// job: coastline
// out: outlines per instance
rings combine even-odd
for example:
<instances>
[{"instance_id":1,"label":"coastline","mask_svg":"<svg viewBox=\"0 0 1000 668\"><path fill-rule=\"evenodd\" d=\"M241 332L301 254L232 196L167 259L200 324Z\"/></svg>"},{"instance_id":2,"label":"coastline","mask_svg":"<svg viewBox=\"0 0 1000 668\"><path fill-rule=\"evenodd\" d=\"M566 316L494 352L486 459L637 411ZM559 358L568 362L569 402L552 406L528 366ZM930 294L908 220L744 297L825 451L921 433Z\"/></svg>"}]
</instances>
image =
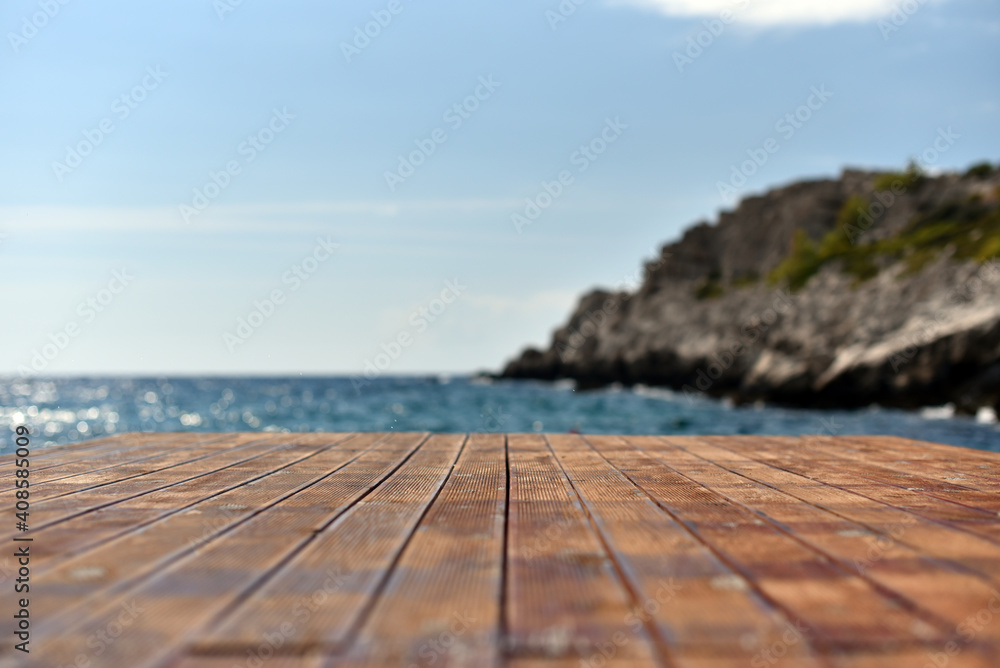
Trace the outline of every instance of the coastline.
<instances>
[{"instance_id":1,"label":"coastline","mask_svg":"<svg viewBox=\"0 0 1000 668\"><path fill-rule=\"evenodd\" d=\"M702 223L689 229L680 241L663 246L660 257L646 264L643 284L633 293L595 290L583 296L567 323L555 331L548 349L527 349L496 375L507 378L572 379L583 389L612 384L662 386L686 394L724 398L739 404L758 402L809 408L857 408L873 404L910 409L953 404L961 415L1000 410L1000 270L994 247L1000 245L1000 170L987 174L947 174L932 178L912 171L899 174L847 171L839 179L801 182L747 199L713 225Z\"/></svg>"}]
</instances>

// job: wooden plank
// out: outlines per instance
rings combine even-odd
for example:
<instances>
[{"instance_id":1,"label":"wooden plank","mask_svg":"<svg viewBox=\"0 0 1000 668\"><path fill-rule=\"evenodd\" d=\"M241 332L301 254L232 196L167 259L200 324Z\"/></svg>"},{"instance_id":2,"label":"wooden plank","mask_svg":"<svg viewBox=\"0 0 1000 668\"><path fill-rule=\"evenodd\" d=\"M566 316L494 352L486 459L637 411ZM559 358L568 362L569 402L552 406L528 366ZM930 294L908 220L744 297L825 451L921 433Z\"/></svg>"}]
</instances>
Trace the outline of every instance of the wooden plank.
<instances>
[{"instance_id":1,"label":"wooden plank","mask_svg":"<svg viewBox=\"0 0 1000 668\"><path fill-rule=\"evenodd\" d=\"M323 660L322 655L315 655L288 657L274 656L268 651L269 645L264 644L254 648L250 648L249 653L244 653L238 662L231 657L221 657L189 656L178 659L169 664L169 668L248 668L259 665L268 668L321 668Z\"/></svg>"},{"instance_id":2,"label":"wooden plank","mask_svg":"<svg viewBox=\"0 0 1000 668\"><path fill-rule=\"evenodd\" d=\"M644 493L589 446L581 437L549 435L547 439L582 501L635 598L644 602L659 602L660 606L651 606L650 625L659 641L678 662L687 657L702 654L750 658L755 648L780 643L783 634L796 628L794 622L752 588L752 584L728 566L701 540L659 507ZM789 659L802 666L820 665L810 639L799 634L802 641L787 645Z\"/></svg>"},{"instance_id":3,"label":"wooden plank","mask_svg":"<svg viewBox=\"0 0 1000 668\"><path fill-rule=\"evenodd\" d=\"M472 434L468 440L456 467L399 559L383 591L358 632L347 654L331 655L329 666L407 666L411 664L460 665L488 667L500 665L501 611L507 483L505 436L493 434Z\"/></svg>"},{"instance_id":4,"label":"wooden plank","mask_svg":"<svg viewBox=\"0 0 1000 668\"><path fill-rule=\"evenodd\" d=\"M114 474L122 472L122 465L135 465L143 462L148 468L167 453L177 453L223 442L230 446L235 446L244 440L252 440L251 436L245 439L228 435L216 435L206 438L201 438L194 435L179 435L173 438L158 440L147 440L140 445L125 449L116 449L44 469L40 471L35 468L34 457L32 462L33 489L58 481L73 482L67 479L89 477L85 480L91 481L99 474L104 474L105 479L114 480ZM10 486L3 488L0 492L14 489L13 480L10 480ZM81 489L88 485L80 485Z\"/></svg>"},{"instance_id":5,"label":"wooden plank","mask_svg":"<svg viewBox=\"0 0 1000 668\"><path fill-rule=\"evenodd\" d=\"M165 468L144 473L133 471L127 478L86 488L63 496L46 498L32 503L31 518L29 535L33 536L61 523L128 500L156 492L162 492L176 485L208 475L266 455L278 449L291 448L299 437L291 435L275 435L270 437L251 439L234 447L205 454L197 450L191 452L196 456L192 461L183 461L183 453L175 456L181 460ZM120 524L131 524L131 519L124 512L114 519ZM13 506L14 493L8 492L0 495L0 500L9 500ZM0 534L0 539L10 540L16 533Z\"/></svg>"},{"instance_id":6,"label":"wooden plank","mask_svg":"<svg viewBox=\"0 0 1000 668\"><path fill-rule=\"evenodd\" d=\"M663 464L663 458L653 459L629 445L623 437L587 437L589 442L640 489L699 538L789 618L798 620L817 643L829 651L840 647L879 646L885 637L912 638L915 643L944 640L952 625L930 612L903 608L899 597L890 597L845 564L840 564L794 537L794 528L778 522L769 511L780 511L788 501L767 497L765 492L723 475L713 476L711 471L700 471L700 476L709 480L705 486ZM754 504L757 514L731 501L733 496L740 496ZM820 517L817 521L823 526L828 518Z\"/></svg>"},{"instance_id":7,"label":"wooden plank","mask_svg":"<svg viewBox=\"0 0 1000 668\"><path fill-rule=\"evenodd\" d=\"M46 451L32 511L31 575L32 653L24 656L0 644L0 668L213 668L417 666L747 668L901 668L911 666L994 668L1000 655L1000 535L998 455L887 437L698 437L368 434L127 435ZM0 581L10 581L18 564L0 556ZM0 620L0 633L11 638L15 620L10 614ZM14 503L9 489L0 502Z\"/></svg>"},{"instance_id":8,"label":"wooden plank","mask_svg":"<svg viewBox=\"0 0 1000 668\"><path fill-rule=\"evenodd\" d=\"M233 491L245 493L241 488L276 472L280 476L290 472L287 468L310 459L352 437L339 435L306 435L293 437L276 449L227 467L189 479L155 493L134 496L85 514L81 514L33 533L41 548L36 555L36 572L42 573L65 562L51 563L45 559L50 555L71 554L77 557L108 542L145 530L148 525L160 522L177 513L190 509L192 513L199 513L205 506L201 503ZM349 457L348 452L338 453L338 457ZM241 504L228 503L233 507ZM228 516L237 514L229 511ZM243 504L248 511L250 506Z\"/></svg>"},{"instance_id":9,"label":"wooden plank","mask_svg":"<svg viewBox=\"0 0 1000 668\"><path fill-rule=\"evenodd\" d=\"M826 484L816 479L776 468L726 447L727 439L668 437L665 441L750 480L756 481L836 515L860 525L877 536L889 535L894 541L937 559L949 561L983 577L992 578L992 574L1000 573L1000 547L985 539L889 505L875 502L864 496ZM868 560L880 558L885 547L884 542L880 545L877 541Z\"/></svg>"},{"instance_id":10,"label":"wooden plank","mask_svg":"<svg viewBox=\"0 0 1000 668\"><path fill-rule=\"evenodd\" d=\"M63 469L70 465L112 455L116 453L125 453L158 446L169 442L185 440L190 436L161 433L127 433L108 437L88 442L86 441L74 444L44 447L37 447L32 436L31 460L33 472L38 473L44 478L52 468ZM14 472L13 467L15 456L12 452L0 456L0 485L13 481Z\"/></svg>"},{"instance_id":11,"label":"wooden plank","mask_svg":"<svg viewBox=\"0 0 1000 668\"><path fill-rule=\"evenodd\" d=\"M279 459L272 460L258 480L254 478L255 471L248 471L241 485L209 496L185 509L163 505L164 518L145 525L134 524L112 538L94 543L94 529L86 516L59 526L36 543L35 547L43 546L50 552L54 543L72 557L57 561L49 560L36 564L33 551L33 571L38 577L34 586L36 604L33 609L39 620L35 629L44 635L48 627L61 628L67 625L65 618L81 615L81 610L98 604L101 598L120 592L236 526L256 512L274 505L296 491L315 482L369 449L377 437L346 438L354 441L354 446L329 450L338 440L324 444L323 435L317 435L313 453L296 453L299 459L290 464ZM150 505L144 497L130 503ZM0 632L7 631L10 624L4 619ZM117 513L121 508L111 508L108 512Z\"/></svg>"},{"instance_id":12,"label":"wooden plank","mask_svg":"<svg viewBox=\"0 0 1000 668\"><path fill-rule=\"evenodd\" d=\"M275 654L302 654L317 650L333 651L342 648L353 634L413 531L449 475L465 440L461 435L439 435L432 437L395 473L368 496L342 515L288 562L274 577L228 614L219 627L205 633L194 641L198 654L241 656L243 647L256 645L271 637Z\"/></svg>"},{"instance_id":13,"label":"wooden plank","mask_svg":"<svg viewBox=\"0 0 1000 668\"><path fill-rule=\"evenodd\" d=\"M41 446L37 443L38 437L37 433L31 432L33 455L40 464L44 461L60 464L77 460L80 456L97 454L107 449L122 449L126 447L138 446L145 443L161 441L187 435L168 432L129 432L104 436L99 438L63 444L47 446ZM14 457L12 453L6 453L0 456L0 463L5 464Z\"/></svg>"},{"instance_id":14,"label":"wooden plank","mask_svg":"<svg viewBox=\"0 0 1000 668\"><path fill-rule=\"evenodd\" d=\"M796 448L773 437L749 439L732 436L732 441L740 450L769 465L808 477L820 475L825 483L907 511L980 536L1000 544L1000 525L995 512L960 503L927 493L928 489L943 487L925 479L916 482L921 486L909 488L886 481L886 477L861 463L853 464L833 463L829 457L816 457L805 448Z\"/></svg>"},{"instance_id":15,"label":"wooden plank","mask_svg":"<svg viewBox=\"0 0 1000 668\"><path fill-rule=\"evenodd\" d=\"M603 659L603 655L596 655L591 658L581 659L560 658L514 657L507 659L503 665L507 668L575 668L595 666L607 666L611 668L649 668L666 664L656 662L652 659L626 659L614 654L611 659ZM740 668L746 668L745 664Z\"/></svg>"},{"instance_id":16,"label":"wooden plank","mask_svg":"<svg viewBox=\"0 0 1000 668\"><path fill-rule=\"evenodd\" d=\"M166 568L172 563L203 548L213 540L224 540L228 533L256 514L276 506L289 497L319 482L384 442L386 437L376 434L364 434L333 442L337 448L319 446L319 451L258 479L248 478L243 485L210 497L155 523L137 535L134 531L115 538L88 552L80 550L48 571L41 569L36 596L40 605L35 614L42 620L37 629L44 635L48 626L58 629L72 626L71 618L81 615L81 610L98 606L103 598L122 593Z\"/></svg>"},{"instance_id":17,"label":"wooden plank","mask_svg":"<svg viewBox=\"0 0 1000 668\"><path fill-rule=\"evenodd\" d=\"M611 653L614 665L653 665L662 660L644 623L650 614L632 599L618 576L613 563L590 524L587 514L544 440L538 435L509 435L508 442L510 465L510 496L507 556L507 656L518 660L508 665L547 665L560 659L575 667L584 661L600 664Z\"/></svg>"},{"instance_id":18,"label":"wooden plank","mask_svg":"<svg viewBox=\"0 0 1000 668\"><path fill-rule=\"evenodd\" d=\"M86 647L87 639L117 620L128 606L142 611L132 616L129 631L105 649L101 660L109 665L139 668L155 666L181 657L188 640L230 607L249 594L323 528L368 493L412 454L426 434L393 434L384 446L361 456L350 465L284 499L282 504L265 509L226 534L225 540L213 540L127 592L108 598L101 607L95 607L87 617L76 619L73 626L52 631L39 641L40 651L32 652L25 668L69 664Z\"/></svg>"},{"instance_id":19,"label":"wooden plank","mask_svg":"<svg viewBox=\"0 0 1000 668\"><path fill-rule=\"evenodd\" d=\"M827 466L832 466L840 470L849 471L868 479L887 485L900 487L912 491L919 491L929 496L972 508L992 517L1000 510L1000 497L992 490L981 491L974 487L949 478L955 477L938 474L932 469L920 467L918 474L912 464L906 466L894 465L884 461L880 456L870 456L860 447L852 447L853 442L847 439L832 447L828 438L814 436L788 442L791 447L807 451L814 460Z\"/></svg>"},{"instance_id":20,"label":"wooden plank","mask_svg":"<svg viewBox=\"0 0 1000 668\"><path fill-rule=\"evenodd\" d=\"M949 655L942 646L920 650L906 650L896 651L889 649L883 652L870 652L860 653L849 656L834 657L834 668L884 668L888 667L913 668L993 668L997 668L997 655L994 651L972 648L964 648L956 655Z\"/></svg>"},{"instance_id":21,"label":"wooden plank","mask_svg":"<svg viewBox=\"0 0 1000 668\"><path fill-rule=\"evenodd\" d=\"M828 452L838 453L850 451L866 461L873 462L892 470L910 473L917 469L924 476L939 482L952 483L962 488L968 488L992 494L1000 494L1000 477L992 477L985 474L978 464L964 458L956 459L955 453L947 453L924 447L921 442L911 441L891 437L843 438L810 438L806 439L809 448L821 448ZM1000 473L1000 461L996 461L996 468Z\"/></svg>"},{"instance_id":22,"label":"wooden plank","mask_svg":"<svg viewBox=\"0 0 1000 668\"><path fill-rule=\"evenodd\" d=\"M83 492L116 483L121 483L140 476L145 476L207 459L223 456L232 451L238 451L256 444L266 442L280 443L294 440L295 436L275 434L276 435L242 435L231 439L223 438L192 441L181 441L184 447L174 448L152 455L124 461L113 467L84 472L77 475L65 476L46 482L35 497L36 503ZM227 444L223 450L215 445L223 442Z\"/></svg>"},{"instance_id":23,"label":"wooden plank","mask_svg":"<svg viewBox=\"0 0 1000 668\"><path fill-rule=\"evenodd\" d=\"M975 468L980 470L980 475L985 475L1000 480L1000 451L994 450L980 450L936 443L922 440L895 436L845 436L840 438L854 446L860 443L869 442L883 448L887 447L906 452L909 457L924 454L940 458L953 464L961 464L963 469L971 465Z\"/></svg>"},{"instance_id":24,"label":"wooden plank","mask_svg":"<svg viewBox=\"0 0 1000 668\"><path fill-rule=\"evenodd\" d=\"M628 438L630 445L664 463L687 482L663 481L673 494L693 483L717 495L749 517L770 526L813 552L815 557L840 573L823 579L823 586L834 586L846 595L851 590L837 581L846 574L855 579L869 582L884 600L887 611L868 605L859 597L840 609L850 617L849 624L862 624L867 627L861 631L840 634L854 647L863 637L876 647L882 637L911 638L914 644L927 642L931 637L919 630L932 623L946 636L936 636L940 643L974 610L990 598L995 583L989 578L927 556L897 541L909 526L903 525L878 532L729 471L720 465L669 445L669 439L647 438ZM759 550L765 546L755 539L753 546L745 544L748 533L730 521L721 524L725 539L731 539L742 549ZM802 562L794 557L794 551L775 549L766 550L766 559L780 564L778 571L787 571L790 565L799 566ZM891 632L879 628L890 618L899 618L899 628ZM807 620L811 609L797 614ZM756 581L766 588L766 579L757 577ZM936 572L935 578L927 579L926 572ZM628 451L622 451L619 458L628 459ZM792 590L793 604L801 602ZM877 619L866 620L873 613Z\"/></svg>"}]
</instances>

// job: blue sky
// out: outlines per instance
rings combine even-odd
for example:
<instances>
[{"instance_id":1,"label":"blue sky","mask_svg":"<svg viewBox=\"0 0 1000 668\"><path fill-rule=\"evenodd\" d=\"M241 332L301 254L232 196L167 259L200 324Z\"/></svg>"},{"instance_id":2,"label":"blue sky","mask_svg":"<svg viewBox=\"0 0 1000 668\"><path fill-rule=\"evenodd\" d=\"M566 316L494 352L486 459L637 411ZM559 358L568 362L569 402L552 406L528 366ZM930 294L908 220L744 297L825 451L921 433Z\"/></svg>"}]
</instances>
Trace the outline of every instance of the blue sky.
<instances>
[{"instance_id":1,"label":"blue sky","mask_svg":"<svg viewBox=\"0 0 1000 668\"><path fill-rule=\"evenodd\" d=\"M641 261L698 219L711 219L726 205L717 185L771 137L779 147L738 190L749 194L802 178L836 176L845 166L894 168L931 146L939 130L948 128L959 137L931 166L949 170L1000 157L1000 13L996 4L967 0L807 2L699 0L585 1L563 17L557 1L459 2L370 1L349 3L182 0L158 3L9 0L0 9L0 84L6 99L0 110L0 293L6 320L0 335L0 373L351 373L379 362L379 374L495 368L526 344L543 344L586 288L635 283ZM775 124L809 102L814 88L829 92L788 135ZM511 216L534 213L525 198L547 206L519 232Z\"/></svg>"}]
</instances>

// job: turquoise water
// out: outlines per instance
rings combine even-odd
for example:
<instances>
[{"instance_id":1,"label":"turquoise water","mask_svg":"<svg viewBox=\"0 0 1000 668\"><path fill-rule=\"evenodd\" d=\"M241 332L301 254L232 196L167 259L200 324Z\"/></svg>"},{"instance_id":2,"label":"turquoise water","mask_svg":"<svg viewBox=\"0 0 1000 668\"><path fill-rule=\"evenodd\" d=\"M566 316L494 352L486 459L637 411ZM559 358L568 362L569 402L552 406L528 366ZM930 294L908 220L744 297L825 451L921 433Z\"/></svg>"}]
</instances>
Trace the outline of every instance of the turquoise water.
<instances>
[{"instance_id":1,"label":"turquoise water","mask_svg":"<svg viewBox=\"0 0 1000 668\"><path fill-rule=\"evenodd\" d=\"M665 390L639 388L576 392L571 385L523 381L481 381L477 379L432 377L380 378L360 387L347 378L272 378L29 379L0 381L1 425L28 424L39 443L65 443L128 431L364 431L511 432L527 431L644 434L892 434L1000 452L1000 427L967 418L929 417L946 411L909 412L875 408L858 411L814 411L764 406L736 408L717 401L693 401Z\"/></svg>"}]
</instances>

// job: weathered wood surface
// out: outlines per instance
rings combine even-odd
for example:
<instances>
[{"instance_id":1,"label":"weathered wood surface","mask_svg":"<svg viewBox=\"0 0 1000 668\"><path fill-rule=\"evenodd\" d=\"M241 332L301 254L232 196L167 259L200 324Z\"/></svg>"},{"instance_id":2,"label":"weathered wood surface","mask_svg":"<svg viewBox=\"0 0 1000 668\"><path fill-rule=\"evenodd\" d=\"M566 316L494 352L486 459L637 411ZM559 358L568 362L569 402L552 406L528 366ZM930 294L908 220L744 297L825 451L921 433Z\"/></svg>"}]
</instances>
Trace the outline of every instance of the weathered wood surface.
<instances>
[{"instance_id":1,"label":"weathered wood surface","mask_svg":"<svg viewBox=\"0 0 1000 668\"><path fill-rule=\"evenodd\" d=\"M890 437L685 437L486 434L345 433L341 434L132 434L35 452L32 458L30 533L15 533L13 459L0 458L0 503L11 512L5 538L31 537L31 653L13 651L16 559L4 555L0 666L40 667L186 668L383 666L666 667L997 668L1000 664L1000 455Z\"/></svg>"}]
</instances>

